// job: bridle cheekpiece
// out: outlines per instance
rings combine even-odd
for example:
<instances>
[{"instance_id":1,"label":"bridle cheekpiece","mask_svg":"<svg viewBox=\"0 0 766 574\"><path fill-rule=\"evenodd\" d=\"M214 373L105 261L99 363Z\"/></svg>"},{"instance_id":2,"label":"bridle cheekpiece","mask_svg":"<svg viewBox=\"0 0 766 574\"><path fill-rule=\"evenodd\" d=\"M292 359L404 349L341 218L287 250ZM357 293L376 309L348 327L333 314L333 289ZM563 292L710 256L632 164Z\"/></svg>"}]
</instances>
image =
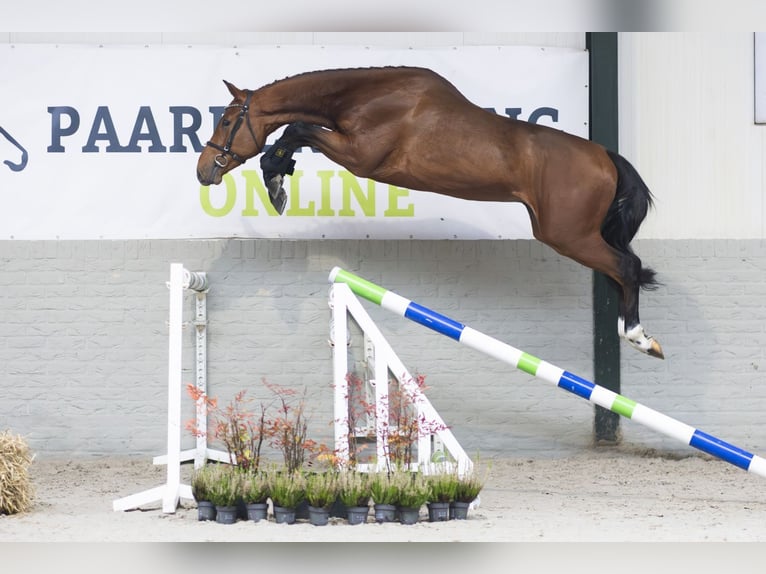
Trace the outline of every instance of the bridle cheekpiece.
<instances>
[{"instance_id":1,"label":"bridle cheekpiece","mask_svg":"<svg viewBox=\"0 0 766 574\"><path fill-rule=\"evenodd\" d=\"M230 133L227 141L223 147L211 141L207 141L206 145L222 152L215 156L214 160L216 165L221 168L225 168L229 162L229 157L240 164L244 164L247 159L232 151L231 147L237 132L241 126L244 118L249 131L256 145L258 143L252 127L248 113L250 102L253 92L249 90L245 90L247 95L243 104L232 104L226 108L236 107L240 107L240 112Z\"/></svg>"}]
</instances>

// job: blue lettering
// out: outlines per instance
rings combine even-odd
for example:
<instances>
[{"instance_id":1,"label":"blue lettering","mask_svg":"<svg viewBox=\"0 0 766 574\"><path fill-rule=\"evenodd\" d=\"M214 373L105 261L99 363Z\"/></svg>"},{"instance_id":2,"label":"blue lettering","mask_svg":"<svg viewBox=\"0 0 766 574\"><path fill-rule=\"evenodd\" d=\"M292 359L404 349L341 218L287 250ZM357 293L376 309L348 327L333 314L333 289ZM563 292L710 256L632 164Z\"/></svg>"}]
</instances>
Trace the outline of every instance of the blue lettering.
<instances>
[{"instance_id":1,"label":"blue lettering","mask_svg":"<svg viewBox=\"0 0 766 574\"><path fill-rule=\"evenodd\" d=\"M209 110L213 116L213 126L217 126L221 119L223 115L225 110L225 106L209 106Z\"/></svg>"},{"instance_id":2,"label":"blue lettering","mask_svg":"<svg viewBox=\"0 0 766 574\"><path fill-rule=\"evenodd\" d=\"M69 136L73 134L78 130L80 122L79 114L75 108L67 106L56 106L54 107L48 107L47 110L51 115L51 145L47 147L47 152L64 152L65 148L61 143L61 138L65 136ZM63 128L61 119L65 114L69 119L68 125Z\"/></svg>"},{"instance_id":3,"label":"blue lettering","mask_svg":"<svg viewBox=\"0 0 766 574\"><path fill-rule=\"evenodd\" d=\"M169 149L170 152L186 152L187 148L182 141L183 135L188 138L193 150L198 153L202 151L202 147L197 132L201 125L202 119L201 113L195 107L183 106L171 106L169 109L173 115L174 135L174 143ZM191 122L189 126L184 126L184 116L191 116Z\"/></svg>"},{"instance_id":4,"label":"blue lettering","mask_svg":"<svg viewBox=\"0 0 766 574\"><path fill-rule=\"evenodd\" d=\"M201 152L204 146L200 140L199 131L202 127L203 119L200 110L192 106L171 106L167 108L173 117L173 145L168 148L163 144L160 132L150 106L141 106L138 110L128 145L124 147L120 142L116 128L108 106L99 106L96 111L86 143L82 148L82 152L93 153L104 151L108 153L140 153L142 149L141 142L148 142L144 149L151 153L163 152L184 153L190 149L197 153ZM71 106L53 106L46 108L51 116L51 143L47 148L47 152L56 153L66 152L62 140L78 132L81 122L79 111ZM559 110L552 107L539 107L532 111L526 121L537 124L545 117L555 124L559 119ZM219 123L225 111L225 106L209 106L208 110L212 117L215 126ZM507 117L520 121L524 109L519 107L505 107L504 112ZM493 113L497 113L494 108L483 108ZM320 153L317 149L308 147L311 152ZM264 152L272 145L265 144ZM301 148L295 152L305 151Z\"/></svg>"},{"instance_id":5,"label":"blue lettering","mask_svg":"<svg viewBox=\"0 0 766 574\"><path fill-rule=\"evenodd\" d=\"M554 108L548 107L542 107L536 109L530 116L528 120L531 123L538 123L538 120L542 117L550 117L553 122L558 122L558 110Z\"/></svg>"},{"instance_id":6,"label":"blue lettering","mask_svg":"<svg viewBox=\"0 0 766 574\"><path fill-rule=\"evenodd\" d=\"M152 142L148 149L149 153L165 152L166 148L162 143L160 137L150 106L141 106L135 122L130 141L128 145L123 151L130 152L140 152L141 148L138 144L138 140L148 140ZM145 123L148 132L141 131Z\"/></svg>"},{"instance_id":7,"label":"blue lettering","mask_svg":"<svg viewBox=\"0 0 766 574\"><path fill-rule=\"evenodd\" d=\"M123 152L128 150L125 147L120 145L111 115L107 106L99 106L96 113L87 143L82 148L82 152L96 152L100 151L96 143L97 140L105 140L109 142L106 148L106 152ZM104 132L98 131L102 123L106 131Z\"/></svg>"},{"instance_id":8,"label":"blue lettering","mask_svg":"<svg viewBox=\"0 0 766 574\"><path fill-rule=\"evenodd\" d=\"M535 109L529 116L527 120L530 123L538 123L538 120L543 117L550 117L553 122L558 122L558 110L550 107L541 107ZM518 120L522 112L522 108L512 107L505 108L505 114L512 119ZM493 113L497 113L495 108L482 108Z\"/></svg>"}]
</instances>

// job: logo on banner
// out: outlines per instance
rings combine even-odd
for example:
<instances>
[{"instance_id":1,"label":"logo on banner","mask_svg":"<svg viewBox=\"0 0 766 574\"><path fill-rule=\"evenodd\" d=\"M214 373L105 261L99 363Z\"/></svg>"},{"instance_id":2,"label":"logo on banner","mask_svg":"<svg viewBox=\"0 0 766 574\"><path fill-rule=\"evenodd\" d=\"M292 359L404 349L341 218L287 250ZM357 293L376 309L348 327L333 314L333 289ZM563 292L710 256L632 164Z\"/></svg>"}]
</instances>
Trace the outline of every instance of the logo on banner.
<instances>
[{"instance_id":1,"label":"logo on banner","mask_svg":"<svg viewBox=\"0 0 766 574\"><path fill-rule=\"evenodd\" d=\"M290 179L288 208L283 215L290 217L357 217L411 218L415 216L415 203L408 201L410 190L358 178L346 170L320 170L310 172L296 171ZM98 106L90 124L82 133L88 133L84 145L80 145L81 153L173 153L200 152L203 147L198 133L203 123L202 111L192 106L170 106L168 110L172 116L172 146L165 145L169 140L161 134L151 106L140 106L128 138L126 132L120 137L109 106ZM225 176L223 185L216 190L203 185L200 190L200 207L207 216L221 218L234 213L241 217L278 216L269 199L259 172L252 170L241 170L239 183L230 175ZM69 106L47 107L51 118L51 140L47 150L50 154L67 152L66 142L81 132L81 114L76 108ZM558 109L550 107L538 107L531 112L526 121L533 123L545 122L558 123ZM224 106L212 106L208 108L215 126L223 114ZM513 119L521 119L522 107L505 107L504 114ZM301 183L312 190L309 198L301 195ZM485 108L488 112L497 113L494 108Z\"/></svg>"},{"instance_id":2,"label":"logo on banner","mask_svg":"<svg viewBox=\"0 0 766 574\"><path fill-rule=\"evenodd\" d=\"M10 133L0 126L0 143L4 144L0 149L0 153L3 158L3 163L11 170L15 172L22 171L26 167L28 159L28 152Z\"/></svg>"}]
</instances>

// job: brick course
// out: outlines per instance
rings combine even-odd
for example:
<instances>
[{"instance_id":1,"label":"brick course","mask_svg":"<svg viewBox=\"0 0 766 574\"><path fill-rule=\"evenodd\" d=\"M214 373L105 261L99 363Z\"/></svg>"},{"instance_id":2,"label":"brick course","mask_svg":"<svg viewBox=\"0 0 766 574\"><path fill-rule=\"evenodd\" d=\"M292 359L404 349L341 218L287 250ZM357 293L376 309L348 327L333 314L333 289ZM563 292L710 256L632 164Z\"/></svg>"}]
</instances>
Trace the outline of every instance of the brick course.
<instances>
[{"instance_id":1,"label":"brick course","mask_svg":"<svg viewBox=\"0 0 766 574\"><path fill-rule=\"evenodd\" d=\"M332 441L331 353L328 344L327 274L337 264L525 351L589 379L593 376L591 272L534 241L275 241L274 240L0 241L0 373L4 397L0 405L0 426L24 435L40 455L162 454L165 443L169 264L175 262L209 275L208 377L210 393L225 401L245 387L255 399L270 399L260 379L308 391L312 437ZM751 451L766 451L766 435L761 424L766 395L764 376L766 256L762 240L678 241L636 240L635 249L658 272L662 287L642 294L641 317L646 330L662 342L667 359L659 362L622 345L622 393L628 397ZM593 407L588 403L376 307L364 304L411 372L426 374L430 399L470 455L569 456L592 446ZM624 419L621 423L625 443L683 453L697 452ZM193 382L193 329L184 332L184 381ZM185 321L193 318L194 300L190 291L184 299ZM191 436L184 438L185 448L194 445ZM184 418L193 416L187 403Z\"/></svg>"}]
</instances>

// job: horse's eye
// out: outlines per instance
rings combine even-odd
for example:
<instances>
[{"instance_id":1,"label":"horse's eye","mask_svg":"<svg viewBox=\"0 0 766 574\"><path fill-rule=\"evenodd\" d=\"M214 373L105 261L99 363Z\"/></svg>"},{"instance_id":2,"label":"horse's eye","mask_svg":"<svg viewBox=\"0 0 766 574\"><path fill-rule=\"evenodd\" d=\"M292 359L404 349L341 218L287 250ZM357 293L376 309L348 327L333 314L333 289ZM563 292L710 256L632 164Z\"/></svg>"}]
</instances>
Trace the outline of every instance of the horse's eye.
<instances>
[{"instance_id":1,"label":"horse's eye","mask_svg":"<svg viewBox=\"0 0 766 574\"><path fill-rule=\"evenodd\" d=\"M222 122L223 127L227 127L231 124L230 120L226 119L223 119Z\"/></svg>"}]
</instances>

